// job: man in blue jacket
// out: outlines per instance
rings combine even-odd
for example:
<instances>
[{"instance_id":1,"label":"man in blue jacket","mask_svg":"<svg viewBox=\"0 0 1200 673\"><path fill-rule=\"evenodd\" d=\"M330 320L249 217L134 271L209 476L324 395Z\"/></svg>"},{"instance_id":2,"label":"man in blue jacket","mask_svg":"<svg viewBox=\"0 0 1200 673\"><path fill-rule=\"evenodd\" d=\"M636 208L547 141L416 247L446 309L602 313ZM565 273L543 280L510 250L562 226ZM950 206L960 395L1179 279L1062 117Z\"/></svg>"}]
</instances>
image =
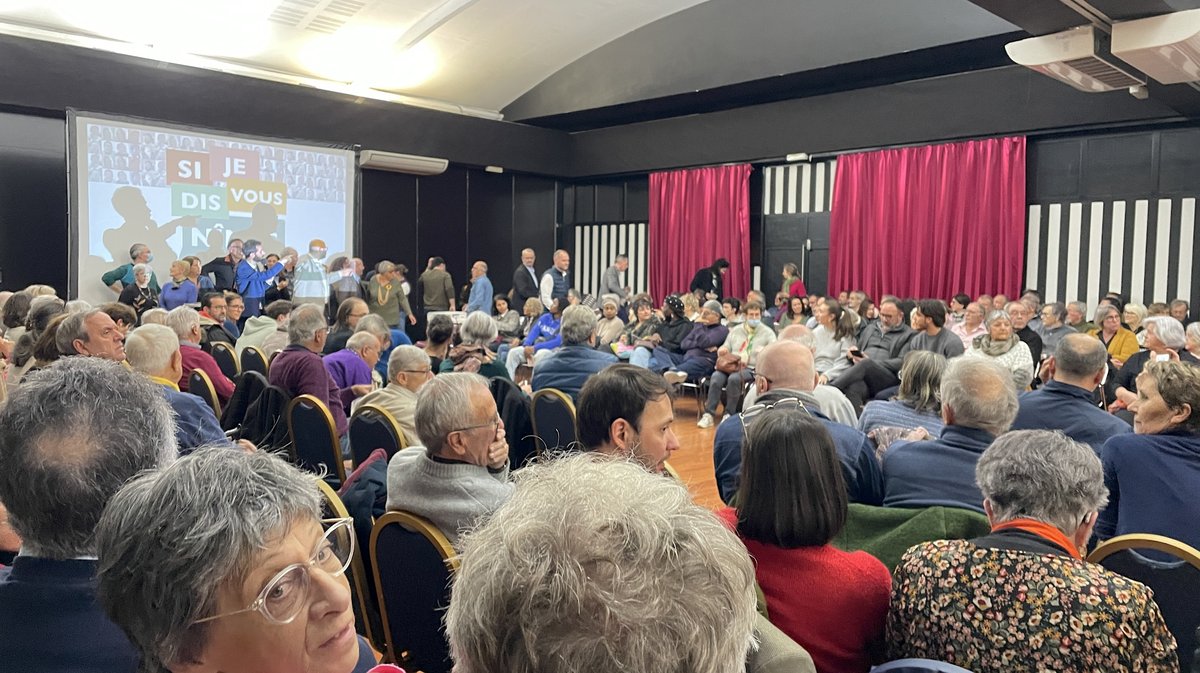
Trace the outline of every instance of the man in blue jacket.
<instances>
[{"instance_id":1,"label":"man in blue jacket","mask_svg":"<svg viewBox=\"0 0 1200 673\"><path fill-rule=\"evenodd\" d=\"M245 316L252 317L260 315L268 281L284 270L285 265L293 258L289 255L281 259L268 269L259 272L256 264L266 257L261 242L254 239L249 239L245 241L243 249L245 256L238 265L236 271L236 290L243 297L245 304Z\"/></svg>"},{"instance_id":2,"label":"man in blue jacket","mask_svg":"<svg viewBox=\"0 0 1200 673\"><path fill-rule=\"evenodd\" d=\"M591 375L618 361L614 354L596 350L594 346L596 333L597 317L591 309L580 305L568 307L563 313L560 332L563 346L535 364L531 384L534 391L546 388L556 388L576 399L581 388Z\"/></svg>"},{"instance_id":3,"label":"man in blue jacket","mask_svg":"<svg viewBox=\"0 0 1200 673\"><path fill-rule=\"evenodd\" d=\"M482 311L490 315L493 298L493 286L487 275L488 268L486 262L480 260L475 262L471 269L471 288L468 300L467 311Z\"/></svg>"},{"instance_id":4,"label":"man in blue jacket","mask_svg":"<svg viewBox=\"0 0 1200 673\"><path fill-rule=\"evenodd\" d=\"M108 619L96 602L96 552L93 531L109 499L129 480L142 471L157 469L177 454L171 408L153 383L119 364L99 357L70 357L30 375L0 411L0 496L23 543L12 567L0 571L0 670L64 673L136 673L140 660L122 630Z\"/></svg>"}]
</instances>

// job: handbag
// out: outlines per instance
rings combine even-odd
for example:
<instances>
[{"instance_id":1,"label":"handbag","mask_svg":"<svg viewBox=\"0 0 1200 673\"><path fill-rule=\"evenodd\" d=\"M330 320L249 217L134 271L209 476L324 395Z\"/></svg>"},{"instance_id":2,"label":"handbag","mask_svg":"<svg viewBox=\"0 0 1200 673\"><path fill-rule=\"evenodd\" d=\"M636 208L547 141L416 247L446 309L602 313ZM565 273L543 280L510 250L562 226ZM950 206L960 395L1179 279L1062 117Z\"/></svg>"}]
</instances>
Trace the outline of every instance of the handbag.
<instances>
[{"instance_id":1,"label":"handbag","mask_svg":"<svg viewBox=\"0 0 1200 673\"><path fill-rule=\"evenodd\" d=\"M746 367L746 362L736 355L732 353L717 356L716 371L728 374L732 374L740 371Z\"/></svg>"}]
</instances>

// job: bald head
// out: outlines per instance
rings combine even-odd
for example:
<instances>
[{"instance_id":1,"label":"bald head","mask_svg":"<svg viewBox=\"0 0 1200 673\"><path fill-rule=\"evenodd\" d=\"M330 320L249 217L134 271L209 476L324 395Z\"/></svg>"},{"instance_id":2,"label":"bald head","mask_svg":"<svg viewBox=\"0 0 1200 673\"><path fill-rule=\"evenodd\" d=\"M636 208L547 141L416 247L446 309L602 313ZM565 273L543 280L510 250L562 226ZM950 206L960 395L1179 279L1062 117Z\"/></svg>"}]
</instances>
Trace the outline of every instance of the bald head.
<instances>
[{"instance_id":1,"label":"bald head","mask_svg":"<svg viewBox=\"0 0 1200 673\"><path fill-rule=\"evenodd\" d=\"M758 356L756 374L766 379L768 383L768 390L783 388L811 392L816 385L816 374L812 349L796 341L782 340L768 346Z\"/></svg>"},{"instance_id":2,"label":"bald head","mask_svg":"<svg viewBox=\"0 0 1200 673\"><path fill-rule=\"evenodd\" d=\"M792 324L785 328L778 336L778 340L788 340L795 341L807 336L811 335L811 331L806 325L800 324Z\"/></svg>"},{"instance_id":3,"label":"bald head","mask_svg":"<svg viewBox=\"0 0 1200 673\"><path fill-rule=\"evenodd\" d=\"M1063 337L1056 347L1054 380L1092 390L1098 385L1097 379L1101 376L1107 363L1107 350L1100 340L1081 333L1075 333Z\"/></svg>"}]
</instances>

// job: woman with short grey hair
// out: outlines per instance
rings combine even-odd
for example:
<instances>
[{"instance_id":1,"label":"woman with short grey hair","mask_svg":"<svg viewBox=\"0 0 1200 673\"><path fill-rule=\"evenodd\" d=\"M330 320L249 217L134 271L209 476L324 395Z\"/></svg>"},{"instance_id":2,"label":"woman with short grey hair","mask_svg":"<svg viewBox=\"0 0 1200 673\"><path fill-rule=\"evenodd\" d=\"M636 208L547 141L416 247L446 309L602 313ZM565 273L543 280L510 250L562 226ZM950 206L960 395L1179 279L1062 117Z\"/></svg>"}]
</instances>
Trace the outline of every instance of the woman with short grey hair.
<instances>
[{"instance_id":1,"label":"woman with short grey hair","mask_svg":"<svg viewBox=\"0 0 1200 673\"><path fill-rule=\"evenodd\" d=\"M1114 366L1119 367L1140 349L1136 335L1121 324L1121 314L1115 306L1106 303L1101 305L1095 310L1094 319L1095 328L1088 331L1087 335L1096 337L1101 340L1113 361Z\"/></svg>"},{"instance_id":2,"label":"woman with short grey hair","mask_svg":"<svg viewBox=\"0 0 1200 673\"><path fill-rule=\"evenodd\" d=\"M1145 350L1138 351L1128 359L1115 375L1115 389L1116 403L1112 406L1113 410L1128 409L1137 399L1137 380L1148 362L1175 359L1193 365L1200 366L1200 360L1186 350L1187 340L1183 327L1179 321L1169 316L1155 316L1146 318L1143 322L1144 330L1140 336L1144 336Z\"/></svg>"},{"instance_id":3,"label":"woman with short grey hair","mask_svg":"<svg viewBox=\"0 0 1200 673\"><path fill-rule=\"evenodd\" d=\"M1026 430L1004 433L986 449L976 465L976 476L992 532L972 540L944 540L922 543L908 550L895 571L887 628L888 658L934 658L980 673L1008 673L1018 659L1023 670L1070 671L1103 670L1107 673L1166 673L1178 670L1175 643L1148 588L1083 559L1089 537L1108 498L1101 463L1091 448L1056 431Z\"/></svg>"},{"instance_id":4,"label":"woman with short grey hair","mask_svg":"<svg viewBox=\"0 0 1200 673\"><path fill-rule=\"evenodd\" d=\"M139 317L146 311L158 306L158 294L151 285L151 270L148 264L140 263L133 266L134 282L124 287L119 295L118 302L131 306Z\"/></svg>"},{"instance_id":5,"label":"woman with short grey hair","mask_svg":"<svg viewBox=\"0 0 1200 673\"><path fill-rule=\"evenodd\" d=\"M489 378L496 376L509 378L507 369L488 347L497 339L498 330L495 320L484 311L472 311L459 326L458 335L462 343L451 348L439 367L439 372L449 372L462 371L476 373Z\"/></svg>"},{"instance_id":6,"label":"woman with short grey hair","mask_svg":"<svg viewBox=\"0 0 1200 673\"><path fill-rule=\"evenodd\" d=\"M1030 349L1015 333L1011 319L1006 311L993 311L986 316L984 323L987 333L979 336L973 340L971 348L966 351L964 357L976 357L990 360L1010 371L1017 392L1027 389L1032 380L1035 372L1035 366Z\"/></svg>"},{"instance_id":7,"label":"woman with short grey hair","mask_svg":"<svg viewBox=\"0 0 1200 673\"><path fill-rule=\"evenodd\" d=\"M369 646L357 636L346 569L354 552L353 522L349 519L321 520L321 497L314 478L272 454L204 448L162 469L136 477L110 501L97 527L99 602L140 653L145 673L223 670L227 673L361 673L375 664Z\"/></svg>"}]
</instances>

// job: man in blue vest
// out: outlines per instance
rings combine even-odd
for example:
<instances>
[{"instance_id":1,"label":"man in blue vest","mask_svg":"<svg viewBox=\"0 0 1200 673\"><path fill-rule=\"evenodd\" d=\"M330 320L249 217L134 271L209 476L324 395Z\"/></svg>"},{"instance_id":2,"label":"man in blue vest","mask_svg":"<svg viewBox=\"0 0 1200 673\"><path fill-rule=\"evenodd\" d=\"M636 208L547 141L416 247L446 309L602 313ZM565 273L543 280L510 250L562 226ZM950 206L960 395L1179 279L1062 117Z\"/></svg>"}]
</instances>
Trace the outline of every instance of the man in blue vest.
<instances>
[{"instance_id":1,"label":"man in blue vest","mask_svg":"<svg viewBox=\"0 0 1200 673\"><path fill-rule=\"evenodd\" d=\"M573 286L568 272L570 265L570 256L567 251L560 249L553 254L553 266L544 273L540 282L540 298L547 311L553 299L560 299L560 306L566 306L567 292Z\"/></svg>"}]
</instances>

